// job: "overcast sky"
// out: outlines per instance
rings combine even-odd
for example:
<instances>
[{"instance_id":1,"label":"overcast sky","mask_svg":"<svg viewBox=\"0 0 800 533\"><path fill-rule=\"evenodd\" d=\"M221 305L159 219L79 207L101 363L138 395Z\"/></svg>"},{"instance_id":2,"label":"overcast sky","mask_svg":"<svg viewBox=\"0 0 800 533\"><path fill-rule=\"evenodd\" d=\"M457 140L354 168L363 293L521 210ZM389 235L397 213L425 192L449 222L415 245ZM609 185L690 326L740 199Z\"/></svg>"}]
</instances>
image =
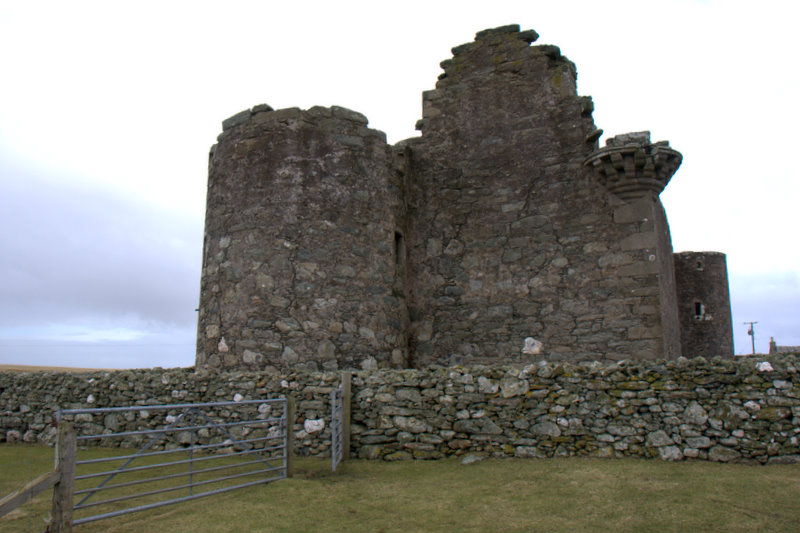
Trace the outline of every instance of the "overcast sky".
<instances>
[{"instance_id":1,"label":"overcast sky","mask_svg":"<svg viewBox=\"0 0 800 533\"><path fill-rule=\"evenodd\" d=\"M798 139L798 9L795 2L709 1L459 2L234 2L36 2L0 2L0 348L0 363L104 367L191 366L194 356L208 150L228 116L262 102L277 108L341 105L364 113L393 142L415 135L414 124L421 115L421 91L432 89L452 46L471 41L478 30L514 23L540 33L538 44L556 44L578 67L578 91L595 99L595 123L609 135L650 129L653 140L669 140L685 161L662 196L669 217L675 251L710 250L726 252L732 296L736 353L751 352L745 321L756 320L756 350L766 351L770 335L783 345L800 345L800 248L796 231L800 190L793 161Z\"/></svg>"}]
</instances>

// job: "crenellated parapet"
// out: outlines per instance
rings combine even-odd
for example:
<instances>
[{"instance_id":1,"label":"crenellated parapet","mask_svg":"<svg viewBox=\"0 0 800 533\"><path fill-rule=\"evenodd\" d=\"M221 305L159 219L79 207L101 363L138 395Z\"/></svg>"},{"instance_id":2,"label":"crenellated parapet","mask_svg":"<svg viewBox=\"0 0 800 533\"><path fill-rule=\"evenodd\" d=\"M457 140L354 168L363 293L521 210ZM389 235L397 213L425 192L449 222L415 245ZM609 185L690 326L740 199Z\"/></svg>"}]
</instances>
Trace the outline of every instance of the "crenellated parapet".
<instances>
[{"instance_id":1,"label":"crenellated parapet","mask_svg":"<svg viewBox=\"0 0 800 533\"><path fill-rule=\"evenodd\" d=\"M608 139L605 147L597 149L583 163L591 168L607 190L619 198L626 201L637 199L652 193L659 196L682 162L682 154L669 147L668 141L650 142L650 131L623 134Z\"/></svg>"}]
</instances>

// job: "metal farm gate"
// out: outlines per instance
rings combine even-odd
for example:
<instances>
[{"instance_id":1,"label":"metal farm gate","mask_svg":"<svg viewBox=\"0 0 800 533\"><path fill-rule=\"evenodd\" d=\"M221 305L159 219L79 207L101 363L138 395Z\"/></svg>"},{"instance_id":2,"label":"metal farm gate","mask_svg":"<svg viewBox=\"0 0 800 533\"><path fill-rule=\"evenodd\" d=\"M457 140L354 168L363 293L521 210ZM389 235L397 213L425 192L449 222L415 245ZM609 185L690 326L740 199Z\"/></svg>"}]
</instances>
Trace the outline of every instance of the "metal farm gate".
<instances>
[{"instance_id":1,"label":"metal farm gate","mask_svg":"<svg viewBox=\"0 0 800 533\"><path fill-rule=\"evenodd\" d=\"M57 416L60 426L57 456L63 478L55 485L54 508L60 507L61 518L54 513L54 531L61 531L59 523L65 524L64 531L70 531L70 526L195 499L291 477L291 454L293 431L287 431L294 419L294 403L292 398L247 401L60 410ZM96 444L136 449L132 443L138 443L138 452L115 455L92 453L93 447L81 446L80 455L89 457L82 459L76 456L79 444Z\"/></svg>"},{"instance_id":2,"label":"metal farm gate","mask_svg":"<svg viewBox=\"0 0 800 533\"><path fill-rule=\"evenodd\" d=\"M55 469L30 481L23 488L0 499L0 516L7 514L45 490L53 489L52 517L49 532L59 533L72 531L72 526L200 498L292 477L294 444L295 400L290 394L286 398L206 403L70 409L57 411L58 436ZM331 451L333 472L350 456L351 373L343 372L339 386L331 392Z\"/></svg>"}]
</instances>

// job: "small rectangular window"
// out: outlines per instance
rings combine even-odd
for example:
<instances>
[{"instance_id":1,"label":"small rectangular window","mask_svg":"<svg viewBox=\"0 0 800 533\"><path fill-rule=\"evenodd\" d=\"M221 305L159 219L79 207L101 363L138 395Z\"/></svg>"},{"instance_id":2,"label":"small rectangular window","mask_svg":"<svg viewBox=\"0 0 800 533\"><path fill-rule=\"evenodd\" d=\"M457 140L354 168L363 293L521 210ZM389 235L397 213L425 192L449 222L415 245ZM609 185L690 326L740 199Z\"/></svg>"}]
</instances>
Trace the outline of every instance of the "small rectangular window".
<instances>
[{"instance_id":1,"label":"small rectangular window","mask_svg":"<svg viewBox=\"0 0 800 533\"><path fill-rule=\"evenodd\" d=\"M705 314L705 307L703 303L699 302L695 302L695 319L700 320L702 320Z\"/></svg>"},{"instance_id":2,"label":"small rectangular window","mask_svg":"<svg viewBox=\"0 0 800 533\"><path fill-rule=\"evenodd\" d=\"M405 265L405 248L403 235L399 232L395 232L395 258L396 266L403 268Z\"/></svg>"}]
</instances>

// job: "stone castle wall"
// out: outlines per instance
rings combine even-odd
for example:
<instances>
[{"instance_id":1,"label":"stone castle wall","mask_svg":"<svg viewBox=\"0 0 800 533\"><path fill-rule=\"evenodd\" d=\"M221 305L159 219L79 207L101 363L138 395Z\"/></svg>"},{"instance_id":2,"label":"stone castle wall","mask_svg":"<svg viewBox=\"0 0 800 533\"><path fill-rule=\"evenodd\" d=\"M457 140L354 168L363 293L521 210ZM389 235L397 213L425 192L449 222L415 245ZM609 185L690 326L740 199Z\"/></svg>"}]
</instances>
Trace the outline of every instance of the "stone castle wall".
<instances>
[{"instance_id":1,"label":"stone castle wall","mask_svg":"<svg viewBox=\"0 0 800 533\"><path fill-rule=\"evenodd\" d=\"M529 356L520 352L527 336L542 341L549 359L585 360L627 358L634 354L652 357L677 356L677 350L664 351L658 266L663 255L671 264L671 249L660 250L656 235L660 202L652 194L626 203L609 194L584 161L597 148L591 98L576 95L576 67L553 46L529 46L536 34L508 27L478 33L475 41L453 49L454 57L442 63L445 72L434 89L423 94L422 138L412 144L409 201L414 217L410 219L409 287L412 324L411 351L416 366L524 361Z\"/></svg>"},{"instance_id":2,"label":"stone castle wall","mask_svg":"<svg viewBox=\"0 0 800 533\"><path fill-rule=\"evenodd\" d=\"M402 278L398 278L396 264L396 227L403 210L391 153L381 132L367 128L364 116L342 108L287 109L276 111L262 104L229 119L210 155L201 298L199 309L197 367L262 370L266 366L314 370L356 367L366 362L404 366L406 346Z\"/></svg>"},{"instance_id":3,"label":"stone castle wall","mask_svg":"<svg viewBox=\"0 0 800 533\"><path fill-rule=\"evenodd\" d=\"M352 379L351 456L376 459L423 459L476 453L499 457L607 456L659 457L666 460L699 459L761 463L796 462L800 459L800 354L646 362L590 363L540 363L525 367L489 366L402 370L380 369L358 372ZM49 424L56 408L127 406L201 402L270 398L293 394L297 400L297 417L293 425L300 455L329 455L330 439L329 391L339 383L340 374L299 371L276 374L237 371L220 373L154 369L81 374L37 373L0 373L0 442L52 442L56 430ZM122 431L150 426L152 420L101 417L80 422L90 430Z\"/></svg>"},{"instance_id":4,"label":"stone castle wall","mask_svg":"<svg viewBox=\"0 0 800 533\"><path fill-rule=\"evenodd\" d=\"M726 255L718 252L682 252L674 255L677 294L681 336L681 347L684 352L691 350L704 357L712 357L718 355L729 355L734 354L732 321L726 261Z\"/></svg>"},{"instance_id":5,"label":"stone castle wall","mask_svg":"<svg viewBox=\"0 0 800 533\"><path fill-rule=\"evenodd\" d=\"M213 369L321 369L524 363L539 359L573 361L674 358L681 353L670 231L659 196L682 159L666 142L651 143L648 132L616 136L599 149L591 98L576 95L576 67L553 45L530 46L537 33L508 26L479 32L474 41L454 48L435 89L423 94L422 136L388 147L382 133L369 129L364 115L338 107L273 110L263 104L227 119L211 157L199 318L197 367Z\"/></svg>"}]
</instances>

